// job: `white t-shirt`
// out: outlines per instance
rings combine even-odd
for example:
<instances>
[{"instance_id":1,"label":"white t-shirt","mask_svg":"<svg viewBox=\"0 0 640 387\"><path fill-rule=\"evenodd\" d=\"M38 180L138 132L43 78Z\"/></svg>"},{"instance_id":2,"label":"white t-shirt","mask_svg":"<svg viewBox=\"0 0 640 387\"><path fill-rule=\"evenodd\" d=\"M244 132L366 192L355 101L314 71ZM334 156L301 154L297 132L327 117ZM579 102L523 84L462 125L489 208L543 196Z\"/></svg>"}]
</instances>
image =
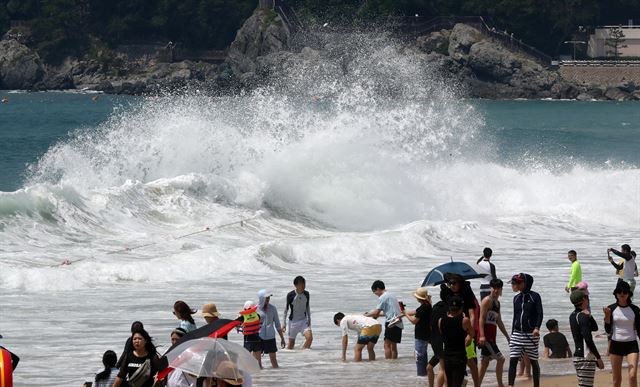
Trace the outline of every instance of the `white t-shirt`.
<instances>
[{"instance_id":1,"label":"white t-shirt","mask_svg":"<svg viewBox=\"0 0 640 387\"><path fill-rule=\"evenodd\" d=\"M623 270L623 279L628 280L633 279L635 275L636 266L636 262L634 257L632 259L624 261Z\"/></svg>"},{"instance_id":2,"label":"white t-shirt","mask_svg":"<svg viewBox=\"0 0 640 387\"><path fill-rule=\"evenodd\" d=\"M349 329L360 333L362 329L374 326L375 325L381 325L376 319L362 315L345 315L341 321L340 326L342 332L342 336L347 336Z\"/></svg>"},{"instance_id":3,"label":"white t-shirt","mask_svg":"<svg viewBox=\"0 0 640 387\"><path fill-rule=\"evenodd\" d=\"M621 307L619 306L614 309L612 317L614 324L614 329L612 335L612 340L623 342L635 341L638 338L635 330L635 315L631 307Z\"/></svg>"},{"instance_id":4,"label":"white t-shirt","mask_svg":"<svg viewBox=\"0 0 640 387\"><path fill-rule=\"evenodd\" d=\"M482 277L481 282L481 284L485 285L489 285L490 281L494 279L491 272L491 264L489 260L482 259L478 264L477 262L478 272L481 274L486 274L486 276Z\"/></svg>"}]
</instances>

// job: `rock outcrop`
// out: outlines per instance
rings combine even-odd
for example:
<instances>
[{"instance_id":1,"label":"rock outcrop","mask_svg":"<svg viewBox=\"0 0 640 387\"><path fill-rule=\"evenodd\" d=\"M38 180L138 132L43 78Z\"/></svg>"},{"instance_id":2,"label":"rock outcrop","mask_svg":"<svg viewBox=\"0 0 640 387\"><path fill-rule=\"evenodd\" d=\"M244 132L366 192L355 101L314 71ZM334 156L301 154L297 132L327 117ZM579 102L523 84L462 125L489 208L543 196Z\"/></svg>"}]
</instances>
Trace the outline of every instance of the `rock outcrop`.
<instances>
[{"instance_id":1,"label":"rock outcrop","mask_svg":"<svg viewBox=\"0 0 640 387\"><path fill-rule=\"evenodd\" d=\"M13 39L9 39L0 41L0 89L22 89L26 90L31 89L43 78L44 72L43 64L37 54L26 46Z\"/></svg>"},{"instance_id":2,"label":"rock outcrop","mask_svg":"<svg viewBox=\"0 0 640 387\"><path fill-rule=\"evenodd\" d=\"M463 84L468 86L472 97L496 99L527 98L575 98L580 92L574 85L567 82L555 71L543 66L534 59L522 53L510 50L499 42L493 40L472 26L457 23L449 34L448 43L443 41L448 32L438 31L426 36L417 38L416 45L419 49L429 53L432 62L440 66ZM447 51L443 53L443 46L447 46Z\"/></svg>"},{"instance_id":3,"label":"rock outcrop","mask_svg":"<svg viewBox=\"0 0 640 387\"><path fill-rule=\"evenodd\" d=\"M235 39L231 45L229 50L228 57L226 62L236 76L241 77L245 74L250 73L255 73L258 66L258 58L266 56L270 54L286 51L289 47L290 37L290 32L286 25L275 11L267 9L258 9L243 25L238 31Z\"/></svg>"}]
</instances>

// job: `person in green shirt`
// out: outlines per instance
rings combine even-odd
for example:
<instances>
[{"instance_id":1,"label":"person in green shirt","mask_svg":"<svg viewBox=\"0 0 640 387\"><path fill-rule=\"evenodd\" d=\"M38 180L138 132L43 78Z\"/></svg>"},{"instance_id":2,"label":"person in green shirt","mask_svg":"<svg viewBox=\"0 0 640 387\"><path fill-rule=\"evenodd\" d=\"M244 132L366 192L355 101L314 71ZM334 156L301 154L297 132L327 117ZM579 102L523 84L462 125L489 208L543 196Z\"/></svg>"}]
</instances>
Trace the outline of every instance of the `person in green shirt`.
<instances>
[{"instance_id":1,"label":"person in green shirt","mask_svg":"<svg viewBox=\"0 0 640 387\"><path fill-rule=\"evenodd\" d=\"M577 254L575 250L570 250L568 253L568 258L570 262L572 262L571 266L571 270L568 284L565 288L565 292L569 293L573 290L575 290L578 283L582 281L582 275L581 266L577 258Z\"/></svg>"}]
</instances>

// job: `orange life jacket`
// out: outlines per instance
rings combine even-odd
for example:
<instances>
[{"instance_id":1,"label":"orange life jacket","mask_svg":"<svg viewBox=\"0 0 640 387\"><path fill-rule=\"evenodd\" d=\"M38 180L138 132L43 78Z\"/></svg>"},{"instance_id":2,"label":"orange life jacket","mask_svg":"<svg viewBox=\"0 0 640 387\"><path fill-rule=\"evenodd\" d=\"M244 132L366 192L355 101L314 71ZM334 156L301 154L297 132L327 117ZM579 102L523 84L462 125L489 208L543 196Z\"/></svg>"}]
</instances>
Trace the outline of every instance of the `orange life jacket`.
<instances>
[{"instance_id":1,"label":"orange life jacket","mask_svg":"<svg viewBox=\"0 0 640 387\"><path fill-rule=\"evenodd\" d=\"M248 336L249 335L258 334L260 330L261 323L259 314L257 312L257 306L253 307L239 312L239 313L243 320L240 327L244 335Z\"/></svg>"}]
</instances>

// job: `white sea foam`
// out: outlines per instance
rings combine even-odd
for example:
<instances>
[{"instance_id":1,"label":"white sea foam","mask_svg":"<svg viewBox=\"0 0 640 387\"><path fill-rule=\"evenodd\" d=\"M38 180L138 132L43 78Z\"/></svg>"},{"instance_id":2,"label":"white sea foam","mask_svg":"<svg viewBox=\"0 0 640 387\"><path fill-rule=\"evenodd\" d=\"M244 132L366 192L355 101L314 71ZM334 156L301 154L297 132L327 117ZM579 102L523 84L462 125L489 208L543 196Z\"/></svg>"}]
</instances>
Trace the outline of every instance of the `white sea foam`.
<instances>
[{"instance_id":1,"label":"white sea foam","mask_svg":"<svg viewBox=\"0 0 640 387\"><path fill-rule=\"evenodd\" d=\"M188 268L198 261L214 265L233 257L233 264L224 264L224 272L250 272L258 267L277 270L292 264L356 264L374 259L378 262L431 253L447 243L458 245L470 237L468 226L481 224L484 228L475 232L478 241L496 233L509 236L519 226L558 228L577 223L599 228L626 226L631 218L640 221L638 169L597 168L576 164L555 168L549 159L540 165L526 154L520 161L496 160L490 139L483 136L484 119L470 103L459 99L440 79L427 72L419 54L398 51L391 43L376 49L361 45L354 47L357 39L349 43L351 60L343 64L345 53L315 61L303 61L283 70L275 82L243 96L213 96L194 94L147 99L137 106L117 112L98 128L78 132L73 139L56 144L33 167L26 187L13 193L0 193L0 226L4 230L8 258L1 264L0 286L41 291L55 282L61 289L80 288L97 283L163 281L176 267ZM174 237L251 216L258 210L267 210L255 225L218 231L210 237L196 236L177 242ZM204 278L215 274L211 271L185 269L175 279ZM68 257L84 261L63 270L52 267ZM125 253L109 253L146 244L151 245Z\"/></svg>"},{"instance_id":2,"label":"white sea foam","mask_svg":"<svg viewBox=\"0 0 640 387\"><path fill-rule=\"evenodd\" d=\"M229 318L263 286L274 291L274 303L282 308L293 275L304 274L313 295L314 351L278 354L283 368L256 375L257 384L294 384L313 373L315 384L414 384L411 330L406 328L399 361L356 365L339 363L339 341L330 317L338 310L355 313L372 308L376 301L368 289L372 280L381 277L393 292L408 299L429 268L451 258L472 262L484 246L493 246L500 277L523 270L532 274L545 302L545 315L565 321L571 306L562 295L567 272L566 250L578 249L595 306L610 302L610 286L616 278L603 272L604 247L634 240L640 220L640 170L612 162L598 167L535 151L517 156L515 160L500 159L479 111L457 91L433 72L420 53L401 49L384 38L356 36L343 42L332 39L328 58L308 54L308 61L289 62L273 72L270 83L251 93L234 96L185 95L146 99L137 106L118 110L100 126L77 132L73 139L53 145L32 169L30 177L22 190L0 194L0 288L3 292L0 322L5 344L25 359L16 373L17 383L64 386L77 384L99 366L101 353L108 348L118 351L132 320L141 319L161 344L165 343L175 322L169 308L176 299L185 299L194 307L214 301ZM544 373L565 371L548 363L543 365ZM55 358L74 367L56 367L49 359ZM505 321L509 321L510 302L504 301Z\"/></svg>"}]
</instances>

